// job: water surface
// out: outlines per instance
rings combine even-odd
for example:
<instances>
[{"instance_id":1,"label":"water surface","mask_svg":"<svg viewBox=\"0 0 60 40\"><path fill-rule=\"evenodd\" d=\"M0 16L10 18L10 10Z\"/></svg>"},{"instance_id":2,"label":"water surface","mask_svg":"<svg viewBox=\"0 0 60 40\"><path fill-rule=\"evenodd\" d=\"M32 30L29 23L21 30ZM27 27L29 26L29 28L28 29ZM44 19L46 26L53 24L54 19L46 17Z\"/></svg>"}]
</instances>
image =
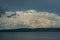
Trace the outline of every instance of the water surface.
<instances>
[{"instance_id":1,"label":"water surface","mask_svg":"<svg viewBox=\"0 0 60 40\"><path fill-rule=\"evenodd\" d=\"M60 40L60 32L0 32L0 40Z\"/></svg>"}]
</instances>

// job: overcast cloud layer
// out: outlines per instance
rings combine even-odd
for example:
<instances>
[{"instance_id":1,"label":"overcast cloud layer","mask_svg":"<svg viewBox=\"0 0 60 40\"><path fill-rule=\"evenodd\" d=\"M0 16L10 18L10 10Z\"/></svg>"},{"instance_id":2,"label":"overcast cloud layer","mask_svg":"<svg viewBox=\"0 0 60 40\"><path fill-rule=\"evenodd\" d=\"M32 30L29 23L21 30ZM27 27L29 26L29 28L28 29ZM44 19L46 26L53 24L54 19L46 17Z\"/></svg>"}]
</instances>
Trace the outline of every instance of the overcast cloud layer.
<instances>
[{"instance_id":1,"label":"overcast cloud layer","mask_svg":"<svg viewBox=\"0 0 60 40\"><path fill-rule=\"evenodd\" d=\"M46 12L40 12L39 10L39 12L36 10L25 10L27 11L23 11L9 12L5 12L5 15L2 15L2 17L0 17L0 29L9 29L22 28L54 28L57 27L55 28L60 27L60 16L56 15L58 14Z\"/></svg>"}]
</instances>

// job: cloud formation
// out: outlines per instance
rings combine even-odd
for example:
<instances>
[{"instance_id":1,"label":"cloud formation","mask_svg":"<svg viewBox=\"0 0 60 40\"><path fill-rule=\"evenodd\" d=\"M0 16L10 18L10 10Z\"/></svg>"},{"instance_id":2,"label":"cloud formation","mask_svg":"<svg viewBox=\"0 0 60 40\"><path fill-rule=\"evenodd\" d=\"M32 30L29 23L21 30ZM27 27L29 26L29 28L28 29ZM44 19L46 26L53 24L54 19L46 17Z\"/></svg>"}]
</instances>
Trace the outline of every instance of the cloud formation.
<instances>
[{"instance_id":1,"label":"cloud formation","mask_svg":"<svg viewBox=\"0 0 60 40\"><path fill-rule=\"evenodd\" d=\"M60 16L56 15L58 14L46 12L40 12L39 10L39 12L36 10L25 10L27 11L23 11L9 12L5 12L5 16L4 14L0 19L0 29L9 29L22 28L52 28L50 27L54 28L57 27L55 28L60 27Z\"/></svg>"}]
</instances>

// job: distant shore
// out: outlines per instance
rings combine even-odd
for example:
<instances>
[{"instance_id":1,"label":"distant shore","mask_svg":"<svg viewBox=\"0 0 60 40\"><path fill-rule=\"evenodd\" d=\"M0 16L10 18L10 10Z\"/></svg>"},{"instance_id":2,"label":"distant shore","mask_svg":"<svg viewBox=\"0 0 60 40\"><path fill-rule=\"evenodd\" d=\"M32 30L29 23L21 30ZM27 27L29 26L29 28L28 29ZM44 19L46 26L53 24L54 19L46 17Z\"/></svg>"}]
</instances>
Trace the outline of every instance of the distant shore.
<instances>
[{"instance_id":1,"label":"distant shore","mask_svg":"<svg viewBox=\"0 0 60 40\"><path fill-rule=\"evenodd\" d=\"M32 28L34 29L30 28L21 28L19 29L10 29L0 30L0 32L60 32L60 28Z\"/></svg>"}]
</instances>

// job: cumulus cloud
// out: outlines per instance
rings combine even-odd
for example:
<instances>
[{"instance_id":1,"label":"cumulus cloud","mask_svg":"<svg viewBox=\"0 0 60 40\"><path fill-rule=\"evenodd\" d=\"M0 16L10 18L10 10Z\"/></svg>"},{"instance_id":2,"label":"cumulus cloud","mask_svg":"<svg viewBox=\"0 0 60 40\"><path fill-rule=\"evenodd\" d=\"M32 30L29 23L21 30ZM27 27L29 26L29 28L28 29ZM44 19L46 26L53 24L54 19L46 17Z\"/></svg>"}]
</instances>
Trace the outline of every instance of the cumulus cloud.
<instances>
[{"instance_id":1,"label":"cumulus cloud","mask_svg":"<svg viewBox=\"0 0 60 40\"><path fill-rule=\"evenodd\" d=\"M39 12L36 10L25 10L27 11L23 11L9 12L5 12L5 16L4 14L0 19L0 29L8 29L21 28L51 28L51 27L53 28L57 27L55 28L60 27L60 16L56 15L58 14L46 12L40 12L39 10Z\"/></svg>"}]
</instances>

